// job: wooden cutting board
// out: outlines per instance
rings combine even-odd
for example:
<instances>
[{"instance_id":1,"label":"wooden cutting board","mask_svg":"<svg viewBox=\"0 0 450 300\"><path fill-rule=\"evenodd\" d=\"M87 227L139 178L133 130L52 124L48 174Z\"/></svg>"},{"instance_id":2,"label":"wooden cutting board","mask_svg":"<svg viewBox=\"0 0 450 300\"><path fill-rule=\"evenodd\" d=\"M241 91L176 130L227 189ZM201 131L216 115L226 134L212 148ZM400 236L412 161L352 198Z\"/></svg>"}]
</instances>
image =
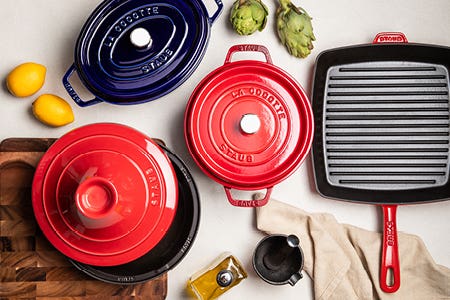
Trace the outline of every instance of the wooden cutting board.
<instances>
[{"instance_id":1,"label":"wooden cutting board","mask_svg":"<svg viewBox=\"0 0 450 300\"><path fill-rule=\"evenodd\" d=\"M41 233L34 218L31 201L31 184L35 168L44 153L56 139L13 139L5 139L0 145L0 300L19 299L44 299L78 300L97 299L95 300L165 299L167 294L167 274L146 283L131 285L118 285L105 283L91 278L73 267L70 262L51 245Z\"/></svg>"}]
</instances>

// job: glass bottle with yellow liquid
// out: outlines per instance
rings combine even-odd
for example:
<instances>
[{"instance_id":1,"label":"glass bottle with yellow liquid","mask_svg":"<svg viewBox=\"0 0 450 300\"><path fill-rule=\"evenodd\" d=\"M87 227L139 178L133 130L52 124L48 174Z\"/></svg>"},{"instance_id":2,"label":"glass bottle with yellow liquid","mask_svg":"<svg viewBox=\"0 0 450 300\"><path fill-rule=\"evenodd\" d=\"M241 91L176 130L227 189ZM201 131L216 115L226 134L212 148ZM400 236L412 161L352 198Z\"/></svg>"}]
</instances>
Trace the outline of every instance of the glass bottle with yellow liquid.
<instances>
[{"instance_id":1,"label":"glass bottle with yellow liquid","mask_svg":"<svg viewBox=\"0 0 450 300\"><path fill-rule=\"evenodd\" d=\"M248 276L246 272L238 260L228 252L225 252L214 260L212 263L196 273L188 280L187 288L191 295L196 297L200 300L207 300L216 299L223 294L238 284Z\"/></svg>"}]
</instances>

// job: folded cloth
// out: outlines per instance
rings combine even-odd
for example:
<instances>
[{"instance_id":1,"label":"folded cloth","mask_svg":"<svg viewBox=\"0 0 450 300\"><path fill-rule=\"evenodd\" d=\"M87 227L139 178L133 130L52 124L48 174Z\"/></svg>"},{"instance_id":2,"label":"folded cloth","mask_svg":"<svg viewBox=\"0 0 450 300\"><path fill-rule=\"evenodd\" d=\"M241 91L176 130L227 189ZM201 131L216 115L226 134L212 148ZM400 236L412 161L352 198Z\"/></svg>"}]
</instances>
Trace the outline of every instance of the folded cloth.
<instances>
[{"instance_id":1,"label":"folded cloth","mask_svg":"<svg viewBox=\"0 0 450 300\"><path fill-rule=\"evenodd\" d=\"M384 293L379 286L379 274L381 255L382 234L349 225L338 223L332 215L325 213L308 213L300 209L272 199L267 205L256 208L257 228L269 234L295 234L300 240L300 245L304 253L304 269L313 280L315 299L325 300L330 299L360 300L364 299L450 299L450 269L436 264L419 237L404 233L398 232L401 282L399 290L394 293ZM260 199L263 195L255 194L254 199Z\"/></svg>"}]
</instances>

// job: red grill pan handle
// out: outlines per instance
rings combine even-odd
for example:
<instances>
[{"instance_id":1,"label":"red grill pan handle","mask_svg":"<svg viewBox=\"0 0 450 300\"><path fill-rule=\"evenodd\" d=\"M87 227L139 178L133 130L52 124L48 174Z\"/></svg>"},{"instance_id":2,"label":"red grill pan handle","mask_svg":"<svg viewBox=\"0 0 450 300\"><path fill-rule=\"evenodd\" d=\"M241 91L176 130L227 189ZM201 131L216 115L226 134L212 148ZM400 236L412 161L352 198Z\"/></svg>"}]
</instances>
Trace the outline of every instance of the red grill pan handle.
<instances>
[{"instance_id":1,"label":"red grill pan handle","mask_svg":"<svg viewBox=\"0 0 450 300\"><path fill-rule=\"evenodd\" d=\"M382 257L380 275L380 286L383 291L387 293L392 293L397 291L400 286L400 268L398 250L398 244L396 220L396 215L397 205L383 205L383 234Z\"/></svg>"},{"instance_id":2,"label":"red grill pan handle","mask_svg":"<svg viewBox=\"0 0 450 300\"><path fill-rule=\"evenodd\" d=\"M397 205L382 205L383 213L383 233L382 254L382 258L380 272L380 286L383 291L387 293L394 293L400 288L400 267L398 249L397 227L396 222L396 215ZM373 41L374 44L383 43L408 43L406 36L400 32L381 32L376 35Z\"/></svg>"}]
</instances>

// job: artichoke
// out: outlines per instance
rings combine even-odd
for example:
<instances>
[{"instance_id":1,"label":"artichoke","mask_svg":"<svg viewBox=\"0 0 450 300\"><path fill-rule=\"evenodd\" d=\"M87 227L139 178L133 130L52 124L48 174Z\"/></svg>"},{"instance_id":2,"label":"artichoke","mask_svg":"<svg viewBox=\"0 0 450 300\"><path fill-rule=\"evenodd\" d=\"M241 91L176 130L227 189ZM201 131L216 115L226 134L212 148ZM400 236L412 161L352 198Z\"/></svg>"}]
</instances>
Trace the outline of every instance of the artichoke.
<instances>
[{"instance_id":1,"label":"artichoke","mask_svg":"<svg viewBox=\"0 0 450 300\"><path fill-rule=\"evenodd\" d=\"M277 29L278 35L282 42L286 47L291 55L302 58L306 57L310 54L313 47L312 41L315 41L311 20L312 19L303 8L297 7L289 0L279 0L280 5L277 11Z\"/></svg>"},{"instance_id":2,"label":"artichoke","mask_svg":"<svg viewBox=\"0 0 450 300\"><path fill-rule=\"evenodd\" d=\"M238 34L243 35L249 35L253 33L257 30L261 31L264 29L267 22L268 11L267 7L263 4L261 0L236 0L233 5L230 16L230 21L234 29Z\"/></svg>"}]
</instances>

